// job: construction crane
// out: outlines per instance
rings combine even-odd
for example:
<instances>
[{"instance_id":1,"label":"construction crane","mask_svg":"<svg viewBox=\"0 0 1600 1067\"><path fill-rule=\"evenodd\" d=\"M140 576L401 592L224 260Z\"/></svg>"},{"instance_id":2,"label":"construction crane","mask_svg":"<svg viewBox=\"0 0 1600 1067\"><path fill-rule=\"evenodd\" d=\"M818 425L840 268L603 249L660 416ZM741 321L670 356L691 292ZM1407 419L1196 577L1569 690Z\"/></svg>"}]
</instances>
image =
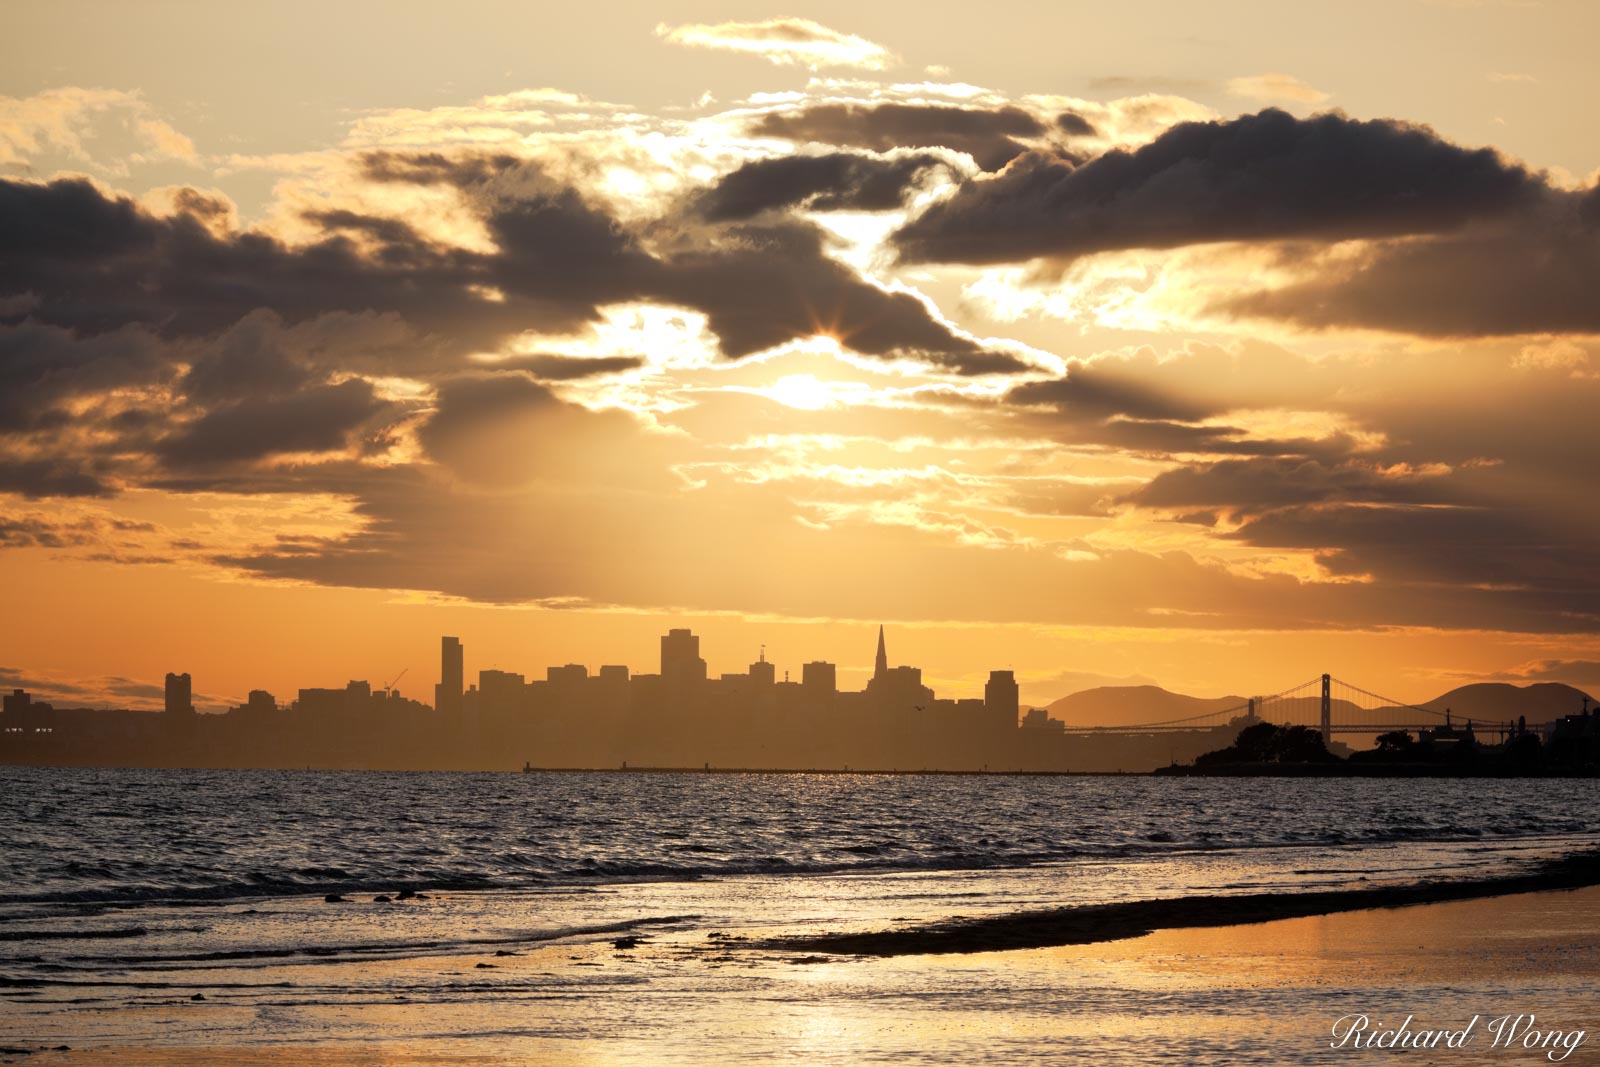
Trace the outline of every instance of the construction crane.
<instances>
[{"instance_id":1,"label":"construction crane","mask_svg":"<svg viewBox=\"0 0 1600 1067\"><path fill-rule=\"evenodd\" d=\"M409 668L404 668L393 680L384 687L385 691L393 695L395 686L401 678L405 676Z\"/></svg>"}]
</instances>

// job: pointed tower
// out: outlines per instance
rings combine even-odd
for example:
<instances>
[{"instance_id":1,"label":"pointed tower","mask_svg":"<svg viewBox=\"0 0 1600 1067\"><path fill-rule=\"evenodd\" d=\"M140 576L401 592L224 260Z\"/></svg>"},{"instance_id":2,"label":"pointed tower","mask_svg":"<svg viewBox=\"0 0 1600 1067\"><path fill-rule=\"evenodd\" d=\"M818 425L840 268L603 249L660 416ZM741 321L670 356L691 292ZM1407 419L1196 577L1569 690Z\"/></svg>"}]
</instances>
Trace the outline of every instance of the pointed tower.
<instances>
[{"instance_id":1,"label":"pointed tower","mask_svg":"<svg viewBox=\"0 0 1600 1067\"><path fill-rule=\"evenodd\" d=\"M888 675L888 667L884 631L884 627L880 624L875 665L874 680L882 680Z\"/></svg>"}]
</instances>

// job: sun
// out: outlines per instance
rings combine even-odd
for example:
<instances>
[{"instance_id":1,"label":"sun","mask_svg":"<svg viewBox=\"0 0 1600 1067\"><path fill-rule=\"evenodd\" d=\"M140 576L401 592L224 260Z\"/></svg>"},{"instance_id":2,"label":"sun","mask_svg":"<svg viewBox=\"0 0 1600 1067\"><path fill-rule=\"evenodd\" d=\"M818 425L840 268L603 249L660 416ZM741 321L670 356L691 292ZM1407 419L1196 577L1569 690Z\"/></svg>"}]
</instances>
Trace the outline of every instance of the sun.
<instances>
[{"instance_id":1,"label":"sun","mask_svg":"<svg viewBox=\"0 0 1600 1067\"><path fill-rule=\"evenodd\" d=\"M773 399L789 407L811 411L820 410L836 402L835 392L830 383L821 381L811 374L797 374L784 377L761 391Z\"/></svg>"}]
</instances>

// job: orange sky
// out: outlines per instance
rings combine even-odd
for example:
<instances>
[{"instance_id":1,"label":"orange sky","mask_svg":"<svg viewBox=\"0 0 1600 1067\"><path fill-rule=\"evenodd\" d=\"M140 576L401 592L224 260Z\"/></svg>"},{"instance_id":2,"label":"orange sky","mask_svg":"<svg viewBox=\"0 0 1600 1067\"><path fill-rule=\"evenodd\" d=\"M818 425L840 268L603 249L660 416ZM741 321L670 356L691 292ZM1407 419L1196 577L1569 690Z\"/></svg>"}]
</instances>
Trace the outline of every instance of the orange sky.
<instances>
[{"instance_id":1,"label":"orange sky","mask_svg":"<svg viewBox=\"0 0 1600 1067\"><path fill-rule=\"evenodd\" d=\"M891 659L921 665L942 696L974 695L991 667L1012 667L1034 703L1096 684L1155 683L1201 695L1271 693L1323 672L1408 701L1478 678L1600 686L1600 517L1588 455L1600 385L1600 151L1581 106L1600 86L1582 47L1600 27L1590 4L1332 4L1327 6L1136 4L1098 12L819 4L790 19L738 5L539 12L513 5L316 8L237 12L228 34L201 33L186 4L114 9L72 3L0 14L14 57L0 76L0 571L12 608L0 623L0 679L65 703L150 706L166 670L189 670L205 706L363 677L423 698L436 678L439 633L463 637L469 673L574 662L654 669L658 634L690 624L714 673L744 669L764 644L781 671L829 658L848 688L864 678L878 622L889 624Z\"/></svg>"}]
</instances>

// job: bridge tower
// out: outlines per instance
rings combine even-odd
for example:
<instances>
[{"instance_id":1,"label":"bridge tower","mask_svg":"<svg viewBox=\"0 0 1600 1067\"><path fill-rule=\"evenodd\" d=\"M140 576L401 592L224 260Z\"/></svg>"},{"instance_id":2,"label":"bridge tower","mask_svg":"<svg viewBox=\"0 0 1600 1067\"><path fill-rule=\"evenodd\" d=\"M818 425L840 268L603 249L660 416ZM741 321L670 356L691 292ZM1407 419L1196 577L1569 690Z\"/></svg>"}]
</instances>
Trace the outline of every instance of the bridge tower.
<instances>
[{"instance_id":1,"label":"bridge tower","mask_svg":"<svg viewBox=\"0 0 1600 1067\"><path fill-rule=\"evenodd\" d=\"M1320 731L1325 745L1331 740L1331 676L1325 673L1321 677L1321 702Z\"/></svg>"}]
</instances>

